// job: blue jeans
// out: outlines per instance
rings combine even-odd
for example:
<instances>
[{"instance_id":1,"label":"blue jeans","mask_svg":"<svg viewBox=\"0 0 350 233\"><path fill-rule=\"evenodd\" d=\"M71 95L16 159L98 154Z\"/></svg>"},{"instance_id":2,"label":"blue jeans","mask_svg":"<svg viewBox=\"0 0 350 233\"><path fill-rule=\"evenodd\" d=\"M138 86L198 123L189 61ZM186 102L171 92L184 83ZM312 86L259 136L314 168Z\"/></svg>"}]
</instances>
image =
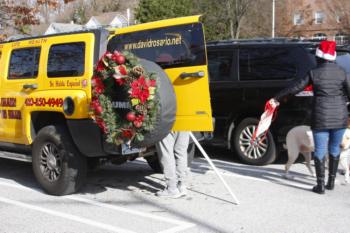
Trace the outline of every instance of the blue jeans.
<instances>
[{"instance_id":1,"label":"blue jeans","mask_svg":"<svg viewBox=\"0 0 350 233\"><path fill-rule=\"evenodd\" d=\"M313 130L313 135L315 146L314 156L320 159L321 160L328 154L331 156L335 157L339 157L340 153L340 146L345 131L345 127L341 129L327 129Z\"/></svg>"}]
</instances>

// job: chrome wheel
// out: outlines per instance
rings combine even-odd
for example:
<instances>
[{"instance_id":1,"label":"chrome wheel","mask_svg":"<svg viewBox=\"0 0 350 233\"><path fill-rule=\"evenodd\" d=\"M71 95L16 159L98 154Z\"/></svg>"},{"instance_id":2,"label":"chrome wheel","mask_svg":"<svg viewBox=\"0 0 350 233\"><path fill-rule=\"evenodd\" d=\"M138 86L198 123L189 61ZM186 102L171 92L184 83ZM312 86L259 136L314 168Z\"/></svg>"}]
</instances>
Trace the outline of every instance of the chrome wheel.
<instances>
[{"instance_id":1,"label":"chrome wheel","mask_svg":"<svg viewBox=\"0 0 350 233\"><path fill-rule=\"evenodd\" d=\"M60 156L59 151L56 145L52 143L45 143L41 150L40 157L40 168L41 172L45 178L51 182L57 181L59 178L61 174L61 169L62 161Z\"/></svg>"},{"instance_id":2,"label":"chrome wheel","mask_svg":"<svg viewBox=\"0 0 350 233\"><path fill-rule=\"evenodd\" d=\"M253 134L255 130L256 126L257 125L248 125L242 130L240 135L239 138L239 147L241 151L244 155L245 156L250 159L257 159L262 158L265 154L268 148L268 141L267 137L262 138L263 136L258 137L255 141L252 141Z\"/></svg>"}]
</instances>

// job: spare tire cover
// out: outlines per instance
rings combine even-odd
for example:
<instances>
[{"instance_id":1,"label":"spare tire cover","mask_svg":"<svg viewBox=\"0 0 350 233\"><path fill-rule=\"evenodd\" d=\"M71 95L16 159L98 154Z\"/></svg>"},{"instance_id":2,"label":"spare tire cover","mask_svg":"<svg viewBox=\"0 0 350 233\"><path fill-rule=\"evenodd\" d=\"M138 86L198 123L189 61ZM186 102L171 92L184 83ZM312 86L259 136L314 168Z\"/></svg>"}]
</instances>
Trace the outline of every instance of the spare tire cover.
<instances>
[{"instance_id":1,"label":"spare tire cover","mask_svg":"<svg viewBox=\"0 0 350 233\"><path fill-rule=\"evenodd\" d=\"M157 81L158 85L158 89L157 93L159 108L154 125L154 129L144 135L144 140L140 142L134 141L131 146L134 147L147 147L153 145L157 142L161 140L168 134L169 134L174 124L176 115L176 97L173 86L170 81L167 75L161 67L155 63L144 59L140 59L141 64L148 73L156 73L158 78Z\"/></svg>"}]
</instances>

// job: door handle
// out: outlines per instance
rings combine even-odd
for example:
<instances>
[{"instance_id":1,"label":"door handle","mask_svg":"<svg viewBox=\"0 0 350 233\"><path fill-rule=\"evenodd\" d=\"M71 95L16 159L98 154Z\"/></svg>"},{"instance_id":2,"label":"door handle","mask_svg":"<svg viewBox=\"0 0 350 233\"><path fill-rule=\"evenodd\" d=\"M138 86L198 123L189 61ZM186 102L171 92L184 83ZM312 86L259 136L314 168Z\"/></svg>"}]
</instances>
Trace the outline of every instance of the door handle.
<instances>
[{"instance_id":1,"label":"door handle","mask_svg":"<svg viewBox=\"0 0 350 233\"><path fill-rule=\"evenodd\" d=\"M196 71L198 72L194 72L190 73L184 72L180 74L180 78L184 79L185 78L191 77L196 78L201 78L205 76L205 75L204 71Z\"/></svg>"},{"instance_id":2,"label":"door handle","mask_svg":"<svg viewBox=\"0 0 350 233\"><path fill-rule=\"evenodd\" d=\"M37 89L38 87L38 85L36 84L24 84L23 87L25 89Z\"/></svg>"}]
</instances>

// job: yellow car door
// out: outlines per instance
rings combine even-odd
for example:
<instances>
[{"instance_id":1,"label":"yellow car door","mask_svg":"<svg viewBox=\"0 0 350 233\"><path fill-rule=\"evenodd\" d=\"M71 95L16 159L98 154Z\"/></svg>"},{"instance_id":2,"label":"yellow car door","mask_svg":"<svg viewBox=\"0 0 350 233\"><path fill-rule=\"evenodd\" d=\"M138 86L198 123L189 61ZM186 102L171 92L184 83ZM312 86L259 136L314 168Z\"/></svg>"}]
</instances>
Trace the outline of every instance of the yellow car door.
<instances>
[{"instance_id":1,"label":"yellow car door","mask_svg":"<svg viewBox=\"0 0 350 233\"><path fill-rule=\"evenodd\" d=\"M1 128L0 140L4 142L24 144L28 143L26 135L27 132L24 126L29 120L24 111L25 98L29 95L39 90L42 83L41 75L39 71L40 61L41 47L32 43L32 40L22 40L9 43L3 45L2 58L1 66L3 71L0 76L1 80L0 97L0 130Z\"/></svg>"},{"instance_id":2,"label":"yellow car door","mask_svg":"<svg viewBox=\"0 0 350 233\"><path fill-rule=\"evenodd\" d=\"M155 62L162 67L170 79L174 87L176 96L177 106L176 119L173 130L178 131L212 131L213 129L209 90L205 41L203 29L203 25L199 21L200 16L192 16L159 21L117 29L113 36L109 39L108 50L130 51L139 57Z\"/></svg>"}]
</instances>

